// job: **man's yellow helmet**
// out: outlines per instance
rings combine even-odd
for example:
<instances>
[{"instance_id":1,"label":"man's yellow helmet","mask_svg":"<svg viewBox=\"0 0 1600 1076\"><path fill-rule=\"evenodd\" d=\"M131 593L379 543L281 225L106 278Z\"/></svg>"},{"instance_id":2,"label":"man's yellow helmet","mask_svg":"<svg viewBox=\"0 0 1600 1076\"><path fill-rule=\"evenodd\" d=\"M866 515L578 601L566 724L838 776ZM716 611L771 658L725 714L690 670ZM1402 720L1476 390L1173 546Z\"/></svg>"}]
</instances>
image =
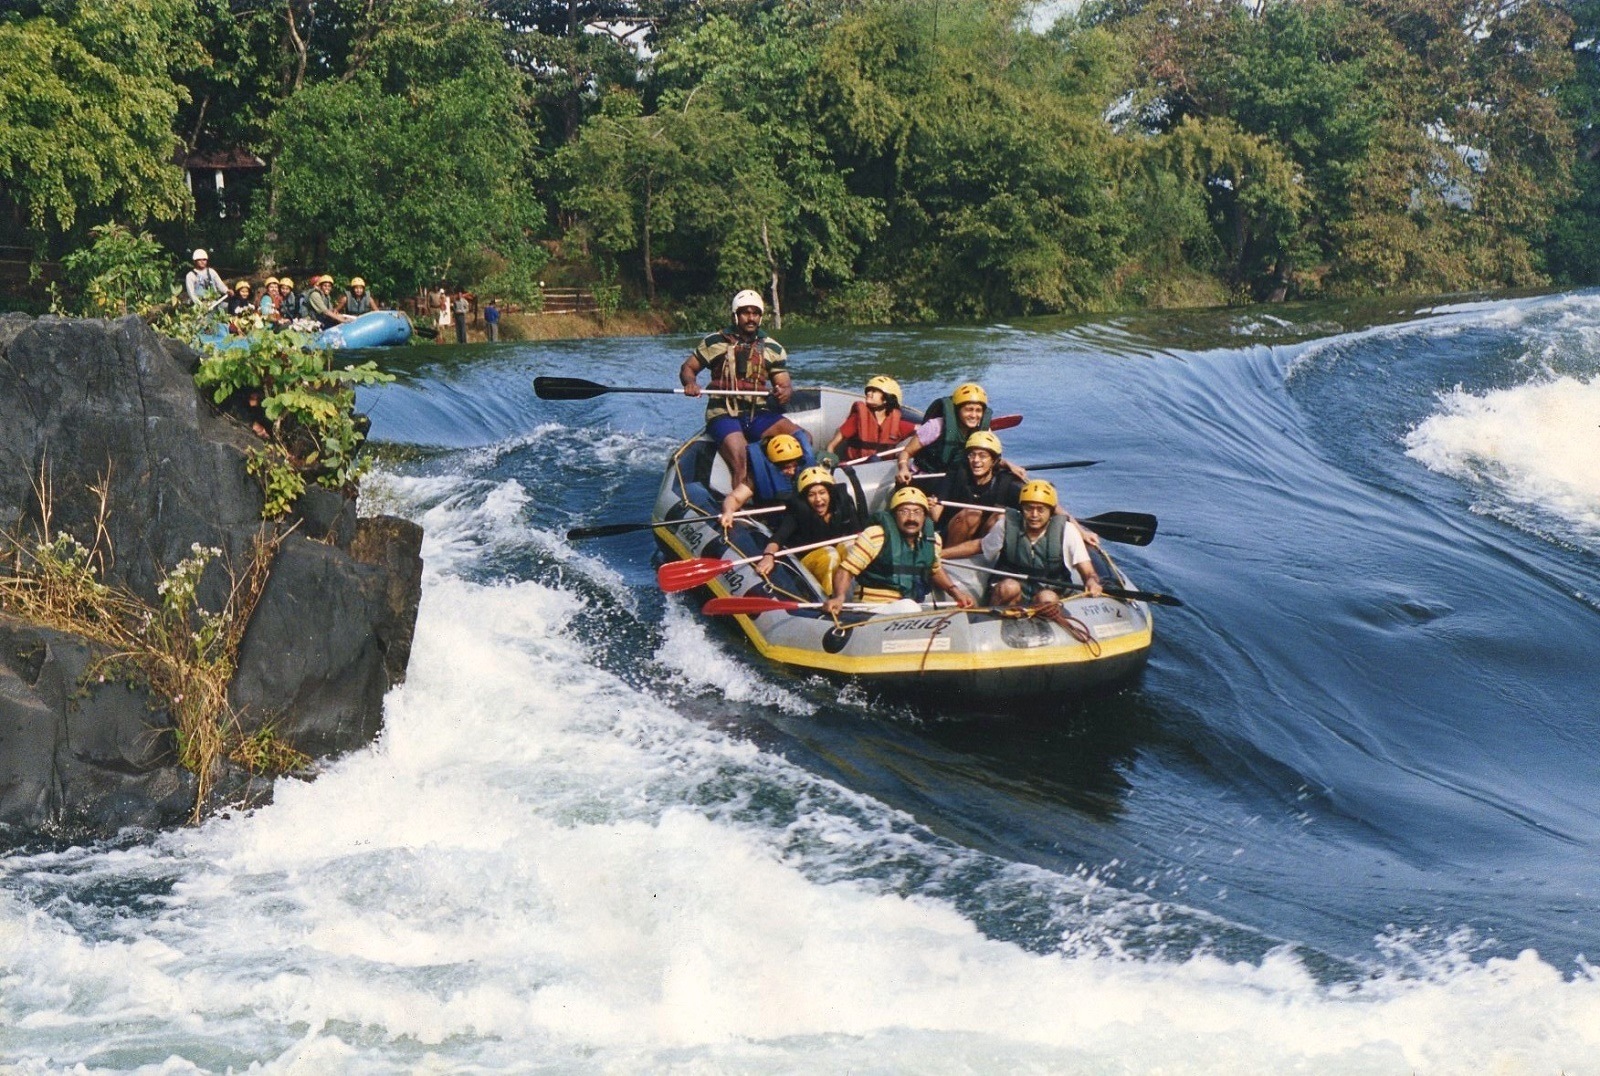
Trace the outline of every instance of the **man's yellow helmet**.
<instances>
[{"instance_id":1,"label":"man's yellow helmet","mask_svg":"<svg viewBox=\"0 0 1600 1076\"><path fill-rule=\"evenodd\" d=\"M988 398L983 388L976 383L966 383L959 386L951 395L952 402L957 406L975 402L986 405L988 404Z\"/></svg>"},{"instance_id":2,"label":"man's yellow helmet","mask_svg":"<svg viewBox=\"0 0 1600 1076\"><path fill-rule=\"evenodd\" d=\"M930 506L927 497L922 490L912 486L906 486L899 489L894 493L889 502L889 508L891 512L906 504L911 504L921 507L926 511Z\"/></svg>"},{"instance_id":3,"label":"man's yellow helmet","mask_svg":"<svg viewBox=\"0 0 1600 1076\"><path fill-rule=\"evenodd\" d=\"M877 375L867 380L866 389L876 389L882 392L897 407L902 397L902 389L896 380L885 375Z\"/></svg>"},{"instance_id":4,"label":"man's yellow helmet","mask_svg":"<svg viewBox=\"0 0 1600 1076\"><path fill-rule=\"evenodd\" d=\"M980 430L971 434L966 440L964 446L965 450L982 449L988 451L998 458L1003 455L1001 440L990 431Z\"/></svg>"},{"instance_id":5,"label":"man's yellow helmet","mask_svg":"<svg viewBox=\"0 0 1600 1076\"><path fill-rule=\"evenodd\" d=\"M1058 506L1059 501L1055 487L1051 483L1041 480L1032 480L1024 484L1018 496L1019 503L1041 503L1053 509Z\"/></svg>"},{"instance_id":6,"label":"man's yellow helmet","mask_svg":"<svg viewBox=\"0 0 1600 1076\"><path fill-rule=\"evenodd\" d=\"M790 434L778 434L767 441L765 448L766 457L771 462L779 465L801 459L804 455L804 451L799 441Z\"/></svg>"},{"instance_id":7,"label":"man's yellow helmet","mask_svg":"<svg viewBox=\"0 0 1600 1076\"><path fill-rule=\"evenodd\" d=\"M812 466L801 471L796 481L797 491L803 493L813 485L822 484L832 484L832 474L827 468L820 466Z\"/></svg>"},{"instance_id":8,"label":"man's yellow helmet","mask_svg":"<svg viewBox=\"0 0 1600 1076\"><path fill-rule=\"evenodd\" d=\"M366 283L363 278L358 276L353 278L349 281L352 288L357 287L366 287Z\"/></svg>"}]
</instances>

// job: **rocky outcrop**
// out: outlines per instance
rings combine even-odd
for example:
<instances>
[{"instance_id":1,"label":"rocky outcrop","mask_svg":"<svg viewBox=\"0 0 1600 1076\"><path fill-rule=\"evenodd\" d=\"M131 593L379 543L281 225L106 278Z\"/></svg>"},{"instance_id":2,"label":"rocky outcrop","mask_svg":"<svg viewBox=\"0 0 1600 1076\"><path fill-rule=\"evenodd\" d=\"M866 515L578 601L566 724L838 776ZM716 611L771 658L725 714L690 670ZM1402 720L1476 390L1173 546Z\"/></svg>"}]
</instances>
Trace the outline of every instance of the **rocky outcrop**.
<instances>
[{"instance_id":1,"label":"rocky outcrop","mask_svg":"<svg viewBox=\"0 0 1600 1076\"><path fill-rule=\"evenodd\" d=\"M104 490L108 581L156 603L158 582L197 543L224 551L202 580L201 603L219 609L231 582L220 564L247 565L261 529L262 490L244 466L255 435L214 410L193 386L196 353L157 336L137 317L110 321L8 316L0 322L0 531L36 531L47 513L51 529L93 543ZM403 677L420 593L420 528L393 517L357 520L352 498L314 487L280 536L271 571L243 639L229 698L246 732L269 722L279 737L316 758L334 755L369 743L380 727L383 693ZM126 825L154 826L182 820L194 806L195 778L177 765L165 702L114 678L99 681L93 645L73 635L3 617L0 632L0 832L13 838L53 827L75 834L109 834ZM239 771L214 774L217 795L261 797L269 786Z\"/></svg>"}]
</instances>

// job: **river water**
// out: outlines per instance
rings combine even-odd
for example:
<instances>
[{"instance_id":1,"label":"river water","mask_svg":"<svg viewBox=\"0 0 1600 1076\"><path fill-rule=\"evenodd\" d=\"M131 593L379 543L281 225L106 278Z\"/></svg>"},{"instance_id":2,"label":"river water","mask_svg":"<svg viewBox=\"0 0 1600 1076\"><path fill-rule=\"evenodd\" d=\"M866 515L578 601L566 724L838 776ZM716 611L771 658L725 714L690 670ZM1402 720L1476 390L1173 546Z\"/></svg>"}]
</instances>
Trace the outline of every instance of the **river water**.
<instances>
[{"instance_id":1,"label":"river water","mask_svg":"<svg viewBox=\"0 0 1600 1076\"><path fill-rule=\"evenodd\" d=\"M308 782L281 780L273 805L177 832L92 847L26 847L0 857L0 1065L9 1071L262 1072L1034 1072L1597 1073L1600 1061L1600 784L1600 294L1581 293L1421 305L1320 306L936 330L783 333L799 382L852 386L891 371L918 404L972 376L1024 423L1004 436L1014 460L1102 459L1054 477L1079 515L1122 509L1157 513L1162 533L1147 549L1114 548L1137 584L1181 596L1187 608L1159 610L1150 666L1121 691L993 721L900 704L764 667L739 639L655 590L648 535L569 543L568 527L647 517L664 455L697 425L698 406L675 397L610 394L580 404L537 401L535 374L670 386L689 338L410 349L399 383L363 394L384 452L363 508L403 513L426 527L424 594L408 682L389 695L382 739Z\"/></svg>"}]
</instances>

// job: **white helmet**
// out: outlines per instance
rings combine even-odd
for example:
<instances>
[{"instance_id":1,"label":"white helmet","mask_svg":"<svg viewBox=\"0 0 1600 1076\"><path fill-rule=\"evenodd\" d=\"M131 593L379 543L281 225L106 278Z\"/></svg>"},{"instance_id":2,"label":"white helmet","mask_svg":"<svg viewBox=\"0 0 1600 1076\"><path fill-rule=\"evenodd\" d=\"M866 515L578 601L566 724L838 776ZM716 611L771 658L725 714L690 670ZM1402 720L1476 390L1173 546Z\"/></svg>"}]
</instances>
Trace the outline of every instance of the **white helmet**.
<instances>
[{"instance_id":1,"label":"white helmet","mask_svg":"<svg viewBox=\"0 0 1600 1076\"><path fill-rule=\"evenodd\" d=\"M735 316L742 307L753 307L764 313L764 303L760 294L756 290L746 289L740 291L733 296L731 307L732 312Z\"/></svg>"},{"instance_id":2,"label":"white helmet","mask_svg":"<svg viewBox=\"0 0 1600 1076\"><path fill-rule=\"evenodd\" d=\"M191 256L191 260L209 260L209 256L206 250L202 249L196 249Z\"/></svg>"}]
</instances>

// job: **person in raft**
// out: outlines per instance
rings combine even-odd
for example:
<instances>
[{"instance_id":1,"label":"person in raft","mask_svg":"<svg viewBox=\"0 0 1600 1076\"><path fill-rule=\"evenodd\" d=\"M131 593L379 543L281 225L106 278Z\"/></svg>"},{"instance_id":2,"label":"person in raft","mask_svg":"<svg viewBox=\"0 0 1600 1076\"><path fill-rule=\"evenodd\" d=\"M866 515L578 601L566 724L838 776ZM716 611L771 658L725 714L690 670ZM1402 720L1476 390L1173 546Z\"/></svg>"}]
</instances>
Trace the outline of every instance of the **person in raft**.
<instances>
[{"instance_id":1,"label":"person in raft","mask_svg":"<svg viewBox=\"0 0 1600 1076\"><path fill-rule=\"evenodd\" d=\"M382 309L370 293L363 278L357 276L350 279L348 291L342 297L336 309L351 318Z\"/></svg>"},{"instance_id":2,"label":"person in raft","mask_svg":"<svg viewBox=\"0 0 1600 1076\"><path fill-rule=\"evenodd\" d=\"M993 527L981 542L983 558L999 570L1025 575L1027 579L998 578L990 585L989 602L997 606L1016 606L1025 601L1036 607L1059 603L1065 595L1080 588L1089 597L1101 595L1102 583L1092 565L1084 540L1071 516L1060 513L1057 493L1052 483L1036 480L1026 483L1019 496L1020 508L1006 510L1004 526ZM1076 584L1071 573L1077 572Z\"/></svg>"},{"instance_id":3,"label":"person in raft","mask_svg":"<svg viewBox=\"0 0 1600 1076\"><path fill-rule=\"evenodd\" d=\"M828 443L818 461L825 467L836 467L841 458L838 454L842 448L844 460L866 459L896 447L916 432L916 424L901 416L901 389L897 381L885 375L877 375L867 380L863 400L853 403L849 414Z\"/></svg>"},{"instance_id":4,"label":"person in raft","mask_svg":"<svg viewBox=\"0 0 1600 1076\"><path fill-rule=\"evenodd\" d=\"M891 602L903 599L922 601L935 586L947 593L960 608L972 608L975 599L949 577L941 562L941 541L928 514L929 502L921 490L908 486L897 490L890 499L888 512L878 513L843 555L834 574L832 594L822 607L830 615L837 617L849 595L853 582L860 581L860 600L868 602Z\"/></svg>"},{"instance_id":5,"label":"person in raft","mask_svg":"<svg viewBox=\"0 0 1600 1076\"><path fill-rule=\"evenodd\" d=\"M849 498L833 480L830 469L824 466L813 466L802 471L796 482L799 495L787 502L786 510L773 527L771 537L763 550L763 558L754 565L757 573L766 578L775 566L775 555L782 549L838 539L840 543L812 550L801 557L801 562L825 592L829 591L846 545L843 540L856 534L861 528L861 521Z\"/></svg>"},{"instance_id":6,"label":"person in raft","mask_svg":"<svg viewBox=\"0 0 1600 1076\"><path fill-rule=\"evenodd\" d=\"M991 431L979 430L967 437L964 460L939 480L930 495L931 513L944 539L944 555L948 560L972 556L979 552L980 541L998 522L1001 513L969 508L946 507L942 502L949 501L999 508L1017 508L1024 482L1001 465L1003 448L999 437Z\"/></svg>"},{"instance_id":7,"label":"person in raft","mask_svg":"<svg viewBox=\"0 0 1600 1076\"><path fill-rule=\"evenodd\" d=\"M219 273L209 265L209 255L205 249L194 249L192 256L194 267L185 276L184 291L192 305L210 305L230 294L228 287Z\"/></svg>"},{"instance_id":8,"label":"person in raft","mask_svg":"<svg viewBox=\"0 0 1600 1076\"><path fill-rule=\"evenodd\" d=\"M917 427L915 435L899 454L897 480L902 484L911 481L915 469L925 473L948 473L962 464L967 440L973 432L989 430L992 414L986 393L980 385L970 382L958 386L949 396L938 399L926 409L924 422ZM1025 479L1026 475L1011 467L1018 477Z\"/></svg>"},{"instance_id":9,"label":"person in raft","mask_svg":"<svg viewBox=\"0 0 1600 1076\"><path fill-rule=\"evenodd\" d=\"M733 489L748 481L747 446L764 438L780 434L798 435L799 428L780 413L793 393L784 348L759 330L765 307L759 292L747 289L736 293L731 303L733 322L728 328L707 335L681 365L679 376L686 395L692 397L702 394L696 377L703 370L711 370L709 389L738 391L744 395L711 397L706 408L706 426L730 472Z\"/></svg>"},{"instance_id":10,"label":"person in raft","mask_svg":"<svg viewBox=\"0 0 1600 1076\"><path fill-rule=\"evenodd\" d=\"M725 532L730 529L734 521L734 514L754 500L756 508L785 503L794 490L794 480L805 459L805 450L798 439L788 434L776 434L765 442L764 453L777 472L772 478L771 489L757 490L758 483L766 484L748 470L745 480L735 485L723 500L720 525Z\"/></svg>"}]
</instances>

